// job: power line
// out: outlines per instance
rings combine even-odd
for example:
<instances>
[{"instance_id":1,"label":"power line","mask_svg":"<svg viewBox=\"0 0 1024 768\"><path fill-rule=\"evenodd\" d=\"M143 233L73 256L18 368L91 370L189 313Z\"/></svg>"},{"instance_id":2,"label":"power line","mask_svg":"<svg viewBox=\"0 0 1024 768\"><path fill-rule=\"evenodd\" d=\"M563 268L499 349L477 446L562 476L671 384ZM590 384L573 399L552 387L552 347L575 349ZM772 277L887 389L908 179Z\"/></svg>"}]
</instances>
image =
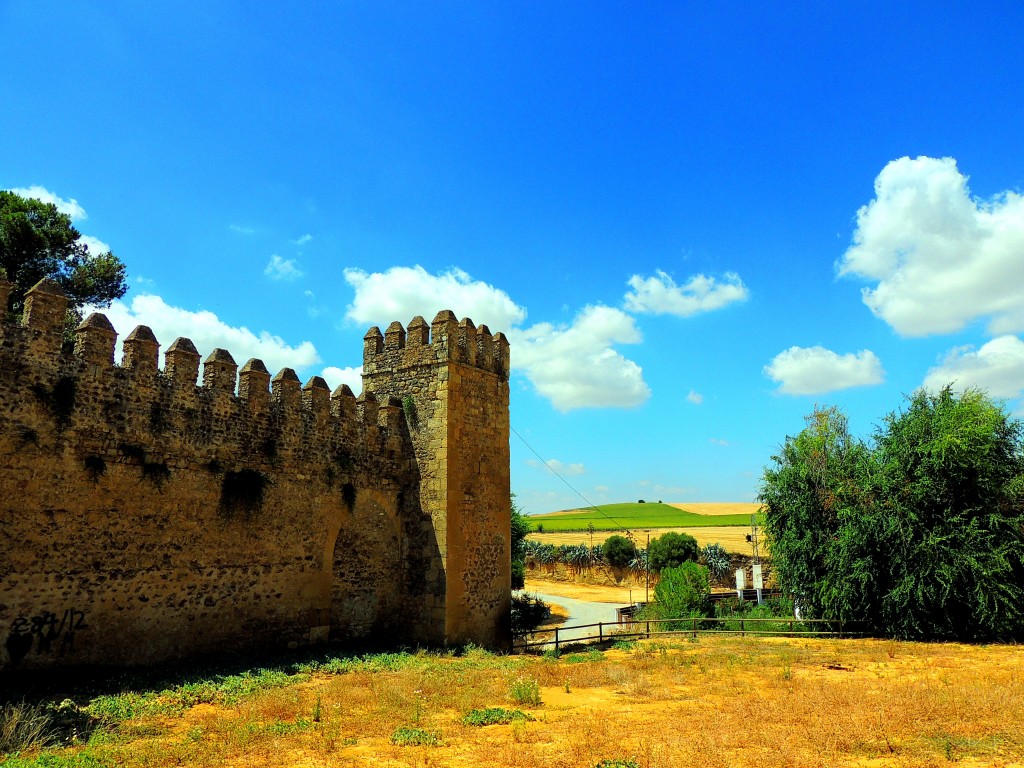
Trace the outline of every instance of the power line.
<instances>
[{"instance_id":1,"label":"power line","mask_svg":"<svg viewBox=\"0 0 1024 768\"><path fill-rule=\"evenodd\" d=\"M620 529L628 532L631 529L622 525L614 518L609 515L591 502L578 490L551 466L510 424L511 430L541 462L545 466L571 490L585 502L587 507L592 509L610 521Z\"/></svg>"}]
</instances>

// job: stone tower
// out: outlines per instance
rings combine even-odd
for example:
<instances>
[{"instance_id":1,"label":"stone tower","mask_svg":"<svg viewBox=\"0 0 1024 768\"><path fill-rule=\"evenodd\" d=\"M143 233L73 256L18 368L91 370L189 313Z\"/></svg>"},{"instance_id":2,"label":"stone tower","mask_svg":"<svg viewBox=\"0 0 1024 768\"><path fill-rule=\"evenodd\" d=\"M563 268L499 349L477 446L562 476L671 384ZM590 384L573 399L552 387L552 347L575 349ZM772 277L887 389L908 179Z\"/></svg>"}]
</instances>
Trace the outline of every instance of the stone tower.
<instances>
[{"instance_id":1,"label":"stone tower","mask_svg":"<svg viewBox=\"0 0 1024 768\"><path fill-rule=\"evenodd\" d=\"M374 394L380 402L399 400L405 412L419 472L419 506L431 517L440 554L445 594L434 617L440 640L450 643L472 642L492 647L510 644L508 620L510 592L509 345L503 333L491 334L486 325L477 328L469 318L459 322L450 310L440 311L429 326L417 315L406 328L394 321L383 334L374 326L364 337L363 391Z\"/></svg>"}]
</instances>

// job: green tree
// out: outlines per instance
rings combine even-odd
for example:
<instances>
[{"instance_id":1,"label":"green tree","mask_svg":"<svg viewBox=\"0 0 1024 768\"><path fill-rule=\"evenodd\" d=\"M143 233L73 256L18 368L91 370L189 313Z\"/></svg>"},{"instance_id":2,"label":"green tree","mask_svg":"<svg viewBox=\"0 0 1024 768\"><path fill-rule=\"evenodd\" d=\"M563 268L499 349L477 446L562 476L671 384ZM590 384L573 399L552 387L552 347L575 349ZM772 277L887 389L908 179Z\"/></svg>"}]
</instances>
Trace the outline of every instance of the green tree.
<instances>
[{"instance_id":1,"label":"green tree","mask_svg":"<svg viewBox=\"0 0 1024 768\"><path fill-rule=\"evenodd\" d=\"M613 535L604 541L601 547L601 553L606 562L610 565L617 568L625 568L634 560L637 554L637 550L635 544L626 537L619 535Z\"/></svg>"},{"instance_id":2,"label":"green tree","mask_svg":"<svg viewBox=\"0 0 1024 768\"><path fill-rule=\"evenodd\" d=\"M649 564L652 571L659 572L664 569L679 566L686 562L696 561L698 556L698 546L696 540L688 534L669 532L651 540L648 549Z\"/></svg>"},{"instance_id":3,"label":"green tree","mask_svg":"<svg viewBox=\"0 0 1024 768\"><path fill-rule=\"evenodd\" d=\"M112 252L92 253L80 239L81 235L72 225L70 217L58 211L55 205L24 197L10 191L0 190L0 267L13 284L7 310L20 314L23 308L25 293L42 278L51 278L61 285L70 300L70 309L75 313L84 305L108 306L111 301L124 295L127 288L125 266Z\"/></svg>"},{"instance_id":4,"label":"green tree","mask_svg":"<svg viewBox=\"0 0 1024 768\"><path fill-rule=\"evenodd\" d=\"M525 515L522 514L517 504L514 492L511 496L511 561L512 589L522 589L525 584L525 568L526 538L530 531L530 525Z\"/></svg>"},{"instance_id":5,"label":"green tree","mask_svg":"<svg viewBox=\"0 0 1024 768\"><path fill-rule=\"evenodd\" d=\"M658 583L655 588L655 602L653 611L658 619L677 619L709 616L711 612L709 574L707 568L689 560L678 566L665 568L661 571ZM664 625L663 629L675 629L676 625Z\"/></svg>"},{"instance_id":6,"label":"green tree","mask_svg":"<svg viewBox=\"0 0 1024 768\"><path fill-rule=\"evenodd\" d=\"M985 394L971 390L958 397L947 387L935 396L921 391L910 397L905 411L888 414L869 447L850 438L843 416L833 409L814 412L800 436L788 438L772 469L766 470L761 490L776 577L807 611L829 618L865 621L872 630L905 638L1006 639L1024 637L1024 457L1021 426Z\"/></svg>"}]
</instances>

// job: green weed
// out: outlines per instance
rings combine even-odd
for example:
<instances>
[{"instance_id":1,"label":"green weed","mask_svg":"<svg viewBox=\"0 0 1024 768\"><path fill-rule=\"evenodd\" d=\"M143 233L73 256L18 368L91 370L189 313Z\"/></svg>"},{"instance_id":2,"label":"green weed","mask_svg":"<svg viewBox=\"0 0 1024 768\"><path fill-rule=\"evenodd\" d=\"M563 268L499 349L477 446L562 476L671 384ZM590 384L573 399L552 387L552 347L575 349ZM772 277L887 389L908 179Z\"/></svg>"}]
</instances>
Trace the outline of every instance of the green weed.
<instances>
[{"instance_id":1,"label":"green weed","mask_svg":"<svg viewBox=\"0 0 1024 768\"><path fill-rule=\"evenodd\" d=\"M528 706L539 706L541 702L538 682L534 679L520 677L513 681L510 687L509 696L517 704Z\"/></svg>"},{"instance_id":2,"label":"green weed","mask_svg":"<svg viewBox=\"0 0 1024 768\"><path fill-rule=\"evenodd\" d=\"M461 721L464 725L475 726L484 726L496 724L507 724L517 720L523 720L534 721L534 717L519 710L509 710L502 708L488 708L473 710L463 717Z\"/></svg>"},{"instance_id":3,"label":"green weed","mask_svg":"<svg viewBox=\"0 0 1024 768\"><path fill-rule=\"evenodd\" d=\"M391 743L397 746L436 746L439 742L439 735L435 732L428 731L418 728L400 727L393 732L390 738Z\"/></svg>"}]
</instances>

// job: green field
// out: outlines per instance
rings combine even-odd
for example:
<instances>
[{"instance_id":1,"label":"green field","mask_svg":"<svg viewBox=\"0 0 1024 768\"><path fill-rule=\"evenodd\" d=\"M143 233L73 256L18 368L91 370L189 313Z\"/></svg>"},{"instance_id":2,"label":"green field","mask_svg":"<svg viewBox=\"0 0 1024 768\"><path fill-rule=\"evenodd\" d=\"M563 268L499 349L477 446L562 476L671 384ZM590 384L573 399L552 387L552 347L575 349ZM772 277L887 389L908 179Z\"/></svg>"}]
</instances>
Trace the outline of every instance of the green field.
<instances>
[{"instance_id":1,"label":"green field","mask_svg":"<svg viewBox=\"0 0 1024 768\"><path fill-rule=\"evenodd\" d=\"M543 532L587 531L590 524L597 530L693 527L728 526L750 526L750 514L705 515L688 512L665 504L653 503L631 503L607 504L570 513L562 512L527 517L536 532L538 524L543 526Z\"/></svg>"}]
</instances>

